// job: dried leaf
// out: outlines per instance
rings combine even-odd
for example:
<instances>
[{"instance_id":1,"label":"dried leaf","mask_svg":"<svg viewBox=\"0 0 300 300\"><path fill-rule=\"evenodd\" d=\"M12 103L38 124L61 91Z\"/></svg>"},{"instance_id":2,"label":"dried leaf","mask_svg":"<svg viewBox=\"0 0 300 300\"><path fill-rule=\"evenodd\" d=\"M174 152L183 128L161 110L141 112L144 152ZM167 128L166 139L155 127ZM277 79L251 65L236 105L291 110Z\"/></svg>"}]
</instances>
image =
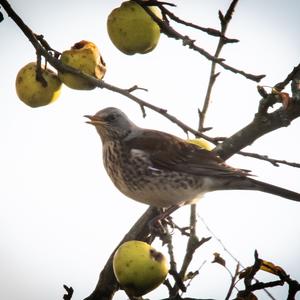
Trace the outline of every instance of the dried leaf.
<instances>
[{"instance_id":1,"label":"dried leaf","mask_svg":"<svg viewBox=\"0 0 300 300\"><path fill-rule=\"evenodd\" d=\"M217 263L223 266L224 268L226 265L226 261L221 257L219 253L215 253L213 254L214 256L214 261L213 259L212 263Z\"/></svg>"},{"instance_id":2,"label":"dried leaf","mask_svg":"<svg viewBox=\"0 0 300 300\"><path fill-rule=\"evenodd\" d=\"M273 262L267 262L269 261L262 260L261 267L260 265L260 270L266 271L266 272L277 275L282 274L286 273L285 272L280 266L277 266L272 263Z\"/></svg>"},{"instance_id":3,"label":"dried leaf","mask_svg":"<svg viewBox=\"0 0 300 300\"><path fill-rule=\"evenodd\" d=\"M283 106L284 109L288 109L287 108L290 103L291 99L288 93L282 92L280 93L279 94L279 95L281 99Z\"/></svg>"},{"instance_id":4,"label":"dried leaf","mask_svg":"<svg viewBox=\"0 0 300 300\"><path fill-rule=\"evenodd\" d=\"M286 109L289 105L291 101L291 99L288 93L284 92L282 92L276 89L277 88L272 88L272 94L274 94L279 96L281 101L283 105L283 108Z\"/></svg>"},{"instance_id":5,"label":"dried leaf","mask_svg":"<svg viewBox=\"0 0 300 300\"><path fill-rule=\"evenodd\" d=\"M193 278L199 274L199 271L196 271L194 272L191 271L185 275L184 280L184 281L193 279Z\"/></svg>"}]
</instances>

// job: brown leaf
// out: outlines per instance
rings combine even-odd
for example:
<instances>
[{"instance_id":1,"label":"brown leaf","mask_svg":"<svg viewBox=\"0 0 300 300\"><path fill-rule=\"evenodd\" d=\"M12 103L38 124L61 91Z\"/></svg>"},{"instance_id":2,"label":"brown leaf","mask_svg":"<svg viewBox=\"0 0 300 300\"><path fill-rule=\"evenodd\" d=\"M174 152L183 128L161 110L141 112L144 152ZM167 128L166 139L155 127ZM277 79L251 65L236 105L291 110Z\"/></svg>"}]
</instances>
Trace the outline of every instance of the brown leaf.
<instances>
[{"instance_id":1,"label":"brown leaf","mask_svg":"<svg viewBox=\"0 0 300 300\"><path fill-rule=\"evenodd\" d=\"M285 272L280 266L277 266L272 263L273 262L267 262L269 261L262 260L261 267L260 265L260 270L266 271L266 272L277 275L282 274L286 273Z\"/></svg>"},{"instance_id":2,"label":"brown leaf","mask_svg":"<svg viewBox=\"0 0 300 300\"><path fill-rule=\"evenodd\" d=\"M279 96L282 103L284 109L286 110L289 105L291 101L291 99L288 93L279 91L275 88L272 88L272 93Z\"/></svg>"},{"instance_id":3,"label":"brown leaf","mask_svg":"<svg viewBox=\"0 0 300 300\"><path fill-rule=\"evenodd\" d=\"M193 278L199 274L199 271L196 271L194 272L191 271L185 275L184 280L184 281L193 279Z\"/></svg>"},{"instance_id":4,"label":"brown leaf","mask_svg":"<svg viewBox=\"0 0 300 300\"><path fill-rule=\"evenodd\" d=\"M279 95L281 99L283 106L284 109L288 109L287 108L290 103L291 99L288 93L281 92L280 94L279 92Z\"/></svg>"},{"instance_id":5,"label":"brown leaf","mask_svg":"<svg viewBox=\"0 0 300 300\"><path fill-rule=\"evenodd\" d=\"M214 256L214 261L213 259L212 263L217 263L225 267L226 266L226 262L225 259L222 258L219 253L215 253L213 254Z\"/></svg>"}]
</instances>

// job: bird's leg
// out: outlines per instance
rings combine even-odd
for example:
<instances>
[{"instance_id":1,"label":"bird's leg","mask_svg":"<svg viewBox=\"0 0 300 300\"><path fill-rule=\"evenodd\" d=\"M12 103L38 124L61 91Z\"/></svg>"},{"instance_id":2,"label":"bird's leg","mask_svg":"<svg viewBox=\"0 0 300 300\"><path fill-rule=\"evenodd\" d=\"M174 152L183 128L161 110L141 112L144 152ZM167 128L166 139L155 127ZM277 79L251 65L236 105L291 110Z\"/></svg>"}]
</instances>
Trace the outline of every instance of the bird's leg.
<instances>
[{"instance_id":1,"label":"bird's leg","mask_svg":"<svg viewBox=\"0 0 300 300\"><path fill-rule=\"evenodd\" d=\"M148 225L150 229L150 232L156 235L160 236L166 233L165 228L164 230L164 225L162 222L166 220L169 216L172 213L180 207L180 205L174 205L169 207L160 214L149 221ZM167 220L165 224L169 224Z\"/></svg>"},{"instance_id":2,"label":"bird's leg","mask_svg":"<svg viewBox=\"0 0 300 300\"><path fill-rule=\"evenodd\" d=\"M191 230L191 226L187 226L183 227L178 226L173 220L172 216L168 215L165 219L162 220L163 224L162 222L163 226L165 222L166 225L169 225L171 228L172 229L171 233L172 235L174 231L177 230L183 235L190 237L191 236L190 232Z\"/></svg>"},{"instance_id":3,"label":"bird's leg","mask_svg":"<svg viewBox=\"0 0 300 300\"><path fill-rule=\"evenodd\" d=\"M173 205L169 207L160 214L152 219L149 223L152 223L154 225L159 222L162 223L160 222L170 216L171 212L172 213L180 207L180 205Z\"/></svg>"}]
</instances>

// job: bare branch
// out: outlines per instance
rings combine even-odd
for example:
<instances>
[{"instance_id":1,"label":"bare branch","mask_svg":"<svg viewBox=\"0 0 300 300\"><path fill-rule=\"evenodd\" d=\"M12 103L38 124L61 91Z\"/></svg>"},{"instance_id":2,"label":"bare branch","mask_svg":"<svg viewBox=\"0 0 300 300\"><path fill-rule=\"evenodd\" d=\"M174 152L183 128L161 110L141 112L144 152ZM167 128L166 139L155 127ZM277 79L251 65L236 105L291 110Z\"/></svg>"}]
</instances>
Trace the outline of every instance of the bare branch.
<instances>
[{"instance_id":1,"label":"bare branch","mask_svg":"<svg viewBox=\"0 0 300 300\"><path fill-rule=\"evenodd\" d=\"M0 4L4 7L8 14L16 23L30 41L36 50L38 54L44 56L47 61L57 70L63 72L69 72L89 81L93 85L102 89L106 89L115 92L124 96L132 100L138 104L142 108L146 107L154 111L155 111L179 126L185 133L189 132L193 134L198 137L202 137L214 143L214 139L199 132L190 127L182 122L177 118L167 112L167 109L161 108L151 104L133 95L132 92L138 89L146 90L144 88L140 88L136 86L129 88L125 88L123 89L110 84L98 79L79 70L71 67L64 64L50 53L41 45L36 37L37 35L32 32L32 31L21 19L13 10L9 4L6 0L0 0ZM52 49L47 42L47 47ZM145 116L145 111L143 111L143 115Z\"/></svg>"},{"instance_id":2,"label":"bare branch","mask_svg":"<svg viewBox=\"0 0 300 300\"><path fill-rule=\"evenodd\" d=\"M236 282L238 278L240 265L238 264L237 264L234 275L232 276L231 277L231 283L229 289L225 298L225 300L229 300L235 286Z\"/></svg>"},{"instance_id":3,"label":"bare branch","mask_svg":"<svg viewBox=\"0 0 300 300\"><path fill-rule=\"evenodd\" d=\"M193 258L193 256L196 250L205 243L209 241L211 238L212 237L203 238L200 240L195 236L191 236L188 241L187 250L186 248L186 253L179 275L180 273L181 278L185 278L184 277L189 266Z\"/></svg>"},{"instance_id":4,"label":"bare branch","mask_svg":"<svg viewBox=\"0 0 300 300\"><path fill-rule=\"evenodd\" d=\"M166 22L157 17L147 6L144 1L140 0L133 0L144 8L147 12L160 27L162 33L166 34L168 37L173 38L177 40L181 40L184 46L188 46L191 49L199 53L209 60L215 62L221 66L225 69L230 71L236 74L239 74L243 76L248 79L258 82L266 75L254 75L235 68L225 63L224 64L224 59L217 58L207 52L207 51L200 47L195 45L195 41L190 38L189 37L178 32L173 28Z\"/></svg>"},{"instance_id":5,"label":"bare branch","mask_svg":"<svg viewBox=\"0 0 300 300\"><path fill-rule=\"evenodd\" d=\"M36 39L40 42L43 47L48 51L53 52L54 56L54 57L58 58L61 54L61 53L51 47L50 46L46 40L45 40L43 35L37 35L35 34Z\"/></svg>"},{"instance_id":6,"label":"bare branch","mask_svg":"<svg viewBox=\"0 0 300 300\"><path fill-rule=\"evenodd\" d=\"M36 73L36 77L35 79L41 83L43 87L46 87L48 84L44 77L43 77L42 73L41 56L37 51L37 56Z\"/></svg>"},{"instance_id":7,"label":"bare branch","mask_svg":"<svg viewBox=\"0 0 300 300\"><path fill-rule=\"evenodd\" d=\"M196 204L192 204L190 210L190 235L192 236L196 236L196 231L197 215L197 206Z\"/></svg>"},{"instance_id":8,"label":"bare branch","mask_svg":"<svg viewBox=\"0 0 300 300\"><path fill-rule=\"evenodd\" d=\"M204 32L212 36L218 37L222 37L226 43L234 43L239 42L239 40L225 37L223 33L215 29L211 28L203 27L184 20L183 20L174 14L164 6L164 3L159 1L148 1L144 3L144 5L149 6L158 6L162 12L163 15L167 16L172 20L178 23Z\"/></svg>"},{"instance_id":9,"label":"bare branch","mask_svg":"<svg viewBox=\"0 0 300 300\"><path fill-rule=\"evenodd\" d=\"M167 244L168 251L170 259L170 270L172 274L178 274L177 271L177 266L174 253L174 249L173 245L172 236L169 231L168 228L167 224L165 227L165 234L163 238L163 242Z\"/></svg>"},{"instance_id":10,"label":"bare branch","mask_svg":"<svg viewBox=\"0 0 300 300\"><path fill-rule=\"evenodd\" d=\"M66 290L67 294L64 294L63 297L64 300L71 300L71 299L73 295L74 291L72 287L69 287L65 285L63 285L64 289Z\"/></svg>"},{"instance_id":11,"label":"bare branch","mask_svg":"<svg viewBox=\"0 0 300 300\"><path fill-rule=\"evenodd\" d=\"M299 77L300 68L300 64L298 64L286 78L281 82L277 83L274 87L278 90L280 91L284 89L288 83L297 77L297 76Z\"/></svg>"},{"instance_id":12,"label":"bare branch","mask_svg":"<svg viewBox=\"0 0 300 300\"><path fill-rule=\"evenodd\" d=\"M269 288L270 287L281 286L285 283L287 283L289 287L287 300L295 300L295 296L300 290L300 285L298 281L291 279L289 275L280 267L276 266L269 262L267 262L259 258L256 250L255 252L255 260L253 265L243 270L240 274L240 278L244 278L245 289L239 292L237 296L243 297L247 297L252 294L253 291ZM252 285L252 281L257 272L261 270L266 270L271 273L278 276L280 280L268 282L261 282L257 281ZM266 266L269 268L262 268Z\"/></svg>"},{"instance_id":13,"label":"bare branch","mask_svg":"<svg viewBox=\"0 0 300 300\"><path fill-rule=\"evenodd\" d=\"M201 133L203 129L206 116L209 107L211 96L212 90L215 82L220 73L216 73L216 62L212 60L208 85L203 105L201 111L199 121L198 129ZM235 7L238 1L239 0L233 0L230 5L224 17L221 12L219 12L219 16L221 25L221 31L222 35L219 40L214 56L218 58L224 45L226 44L226 40L222 37L226 35L225 34L228 26L233 14L234 10Z\"/></svg>"},{"instance_id":14,"label":"bare branch","mask_svg":"<svg viewBox=\"0 0 300 300\"><path fill-rule=\"evenodd\" d=\"M136 85L133 86L127 89L128 92L131 93L134 91L138 90L142 90L148 92L148 89L140 87L139 87Z\"/></svg>"},{"instance_id":15,"label":"bare branch","mask_svg":"<svg viewBox=\"0 0 300 300\"><path fill-rule=\"evenodd\" d=\"M32 44L36 50L38 57L43 56L53 67L62 72L69 72L87 80L100 88L104 88L122 95L137 103L141 108L145 116L145 107L157 112L176 124L186 132L190 132L198 136L214 142L214 139L210 138L191 128L167 112L167 110L153 105L131 94L139 87L134 87L127 89L122 89L88 75L76 69L64 65L58 60L59 52L55 50L45 41L43 36L35 34L21 19L13 10L6 0L0 0L0 3L4 9L15 22ZM300 102L294 101L285 109L281 108L270 114L259 111L251 123L230 138L226 139L222 145L218 145L215 151L224 159L229 157L264 134L283 126L288 126L292 120L300 115ZM112 267L113 252L110 257L101 273L96 287L94 291L86 300L111 300L114 294L119 287L113 272ZM199 47L195 46L194 41L189 38L178 33L165 22L160 21L162 30L171 37L182 40L183 43L212 61L233 72L241 74L250 79L259 81L264 75L255 75L249 74L231 67L224 63L223 60L211 55ZM150 207L147 210L124 237L120 244L128 240L136 239L151 242L151 239L148 225L149 221L160 213L154 208ZM291 299L299 289L299 284L291 279L286 275L285 281L289 283L290 289ZM299 90L298 85L299 81L296 82L295 74L299 74L299 69L283 82L289 82L291 77L295 83L295 91ZM193 246L188 251L192 254L200 245L203 239L195 243L197 247ZM232 14L226 15L222 17L222 23ZM71 293L71 288L66 291ZM278 85L283 87L284 84ZM269 97L276 97L272 95Z\"/></svg>"},{"instance_id":16,"label":"bare branch","mask_svg":"<svg viewBox=\"0 0 300 300\"><path fill-rule=\"evenodd\" d=\"M239 151L240 156L241 155L266 161L272 164L273 166L278 167L282 164L287 165L293 167L300 168L300 163L290 162L283 160L271 158L266 155L262 155L260 154L243 151Z\"/></svg>"},{"instance_id":17,"label":"bare branch","mask_svg":"<svg viewBox=\"0 0 300 300\"><path fill-rule=\"evenodd\" d=\"M300 102L300 70L299 70L300 68L296 68L298 69L297 70L293 76L293 79L291 85L292 94L294 101ZM299 67L300 65L300 64L297 66Z\"/></svg>"},{"instance_id":18,"label":"bare branch","mask_svg":"<svg viewBox=\"0 0 300 300\"><path fill-rule=\"evenodd\" d=\"M114 254L117 249L120 245L126 241L133 240L138 240L152 243L152 237L150 237L150 233L149 224L150 220L159 215L160 211L153 207L149 207L123 238L115 249L110 256L106 264L100 274L98 282L92 294L84 300L111 300L114 294L119 288L119 286L114 275L112 264Z\"/></svg>"},{"instance_id":19,"label":"bare branch","mask_svg":"<svg viewBox=\"0 0 300 300\"><path fill-rule=\"evenodd\" d=\"M191 235L188 240L186 252L181 268L179 273L179 277L180 277L182 281L184 279L189 266L192 261L195 251L201 246L205 243L209 241L211 238L211 237L199 239L196 235ZM173 291L173 296L177 294L179 290L180 286L176 285L175 284Z\"/></svg>"},{"instance_id":20,"label":"bare branch","mask_svg":"<svg viewBox=\"0 0 300 300\"><path fill-rule=\"evenodd\" d=\"M227 139L221 144L217 145L215 149L213 150L225 160L229 158L233 153L236 153L245 147L252 144L255 140L266 134L279 128L288 126L294 119L300 116L300 102L293 102L286 109L280 108L275 111L271 113L257 113L254 118L252 122Z\"/></svg>"}]
</instances>

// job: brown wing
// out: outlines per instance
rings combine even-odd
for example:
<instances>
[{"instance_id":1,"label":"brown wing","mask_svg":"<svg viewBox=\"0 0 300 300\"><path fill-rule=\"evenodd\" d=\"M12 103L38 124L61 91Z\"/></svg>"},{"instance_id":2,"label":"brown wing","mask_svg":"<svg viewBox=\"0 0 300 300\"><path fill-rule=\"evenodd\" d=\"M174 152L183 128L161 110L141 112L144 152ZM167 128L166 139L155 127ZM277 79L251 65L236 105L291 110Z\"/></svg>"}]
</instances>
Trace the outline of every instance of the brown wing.
<instances>
[{"instance_id":1,"label":"brown wing","mask_svg":"<svg viewBox=\"0 0 300 300\"><path fill-rule=\"evenodd\" d=\"M164 132L144 129L141 134L134 136L130 136L125 142L125 143L129 149L136 149L141 150L148 154L148 156L154 167L160 169L166 169L176 171L180 171L192 174L206 176L234 176L243 177L247 176L247 172L243 170L233 168L225 164L223 160L214 153L201 148L198 146L187 142L177 137Z\"/></svg>"}]
</instances>

